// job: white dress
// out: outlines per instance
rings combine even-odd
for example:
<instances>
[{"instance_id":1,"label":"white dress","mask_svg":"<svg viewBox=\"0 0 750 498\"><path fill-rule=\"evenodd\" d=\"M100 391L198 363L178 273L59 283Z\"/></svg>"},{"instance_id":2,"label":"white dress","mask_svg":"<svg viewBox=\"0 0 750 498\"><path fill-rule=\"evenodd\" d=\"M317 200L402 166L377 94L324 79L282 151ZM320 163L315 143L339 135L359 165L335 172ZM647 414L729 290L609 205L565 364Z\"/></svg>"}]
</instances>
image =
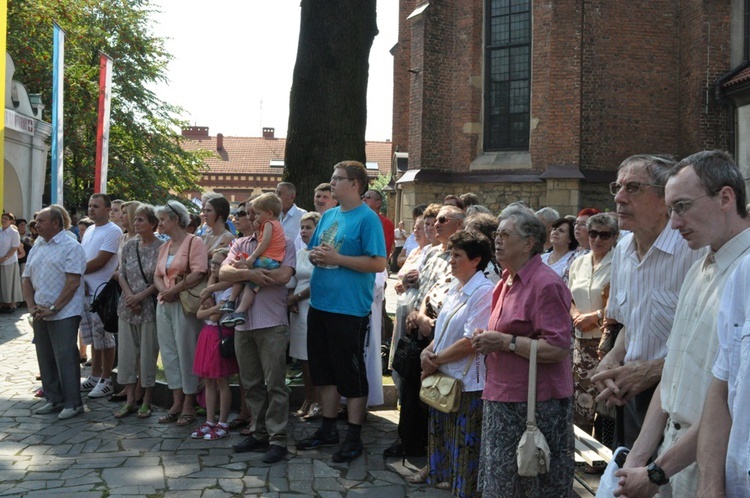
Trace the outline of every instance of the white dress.
<instances>
[{"instance_id":1,"label":"white dress","mask_svg":"<svg viewBox=\"0 0 750 498\"><path fill-rule=\"evenodd\" d=\"M310 302L310 298L302 300L298 304L299 313L290 313L290 356L300 360L307 360L307 318ZM309 288L310 284L310 278L313 270L313 266L309 259L309 252L305 246L297 251L296 258L296 271L295 275L288 285L289 289L294 285L294 293L297 294Z\"/></svg>"}]
</instances>

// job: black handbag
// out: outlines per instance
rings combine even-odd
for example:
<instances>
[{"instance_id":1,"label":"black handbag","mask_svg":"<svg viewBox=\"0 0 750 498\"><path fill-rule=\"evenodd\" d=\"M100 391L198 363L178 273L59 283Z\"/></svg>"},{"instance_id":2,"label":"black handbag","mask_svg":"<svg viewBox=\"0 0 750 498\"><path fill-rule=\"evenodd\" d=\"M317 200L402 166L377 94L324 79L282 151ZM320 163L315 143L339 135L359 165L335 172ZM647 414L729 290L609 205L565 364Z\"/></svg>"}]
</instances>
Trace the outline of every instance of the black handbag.
<instances>
[{"instance_id":1,"label":"black handbag","mask_svg":"<svg viewBox=\"0 0 750 498\"><path fill-rule=\"evenodd\" d=\"M236 357L235 352L235 347L234 336L230 335L224 336L222 333L222 329L221 325L218 326L219 340L219 349L220 355L224 358L230 359Z\"/></svg>"},{"instance_id":2,"label":"black handbag","mask_svg":"<svg viewBox=\"0 0 750 498\"><path fill-rule=\"evenodd\" d=\"M416 340L408 336L404 336L399 339L393 361L392 368L404 379L414 379L419 377L421 370L421 366L420 355L423 348L418 344Z\"/></svg>"},{"instance_id":3,"label":"black handbag","mask_svg":"<svg viewBox=\"0 0 750 498\"><path fill-rule=\"evenodd\" d=\"M111 279L107 282L99 285L95 292L91 307L91 311L98 314L103 324L104 330L114 334L118 333L118 309L121 293L121 288L117 280Z\"/></svg>"}]
</instances>

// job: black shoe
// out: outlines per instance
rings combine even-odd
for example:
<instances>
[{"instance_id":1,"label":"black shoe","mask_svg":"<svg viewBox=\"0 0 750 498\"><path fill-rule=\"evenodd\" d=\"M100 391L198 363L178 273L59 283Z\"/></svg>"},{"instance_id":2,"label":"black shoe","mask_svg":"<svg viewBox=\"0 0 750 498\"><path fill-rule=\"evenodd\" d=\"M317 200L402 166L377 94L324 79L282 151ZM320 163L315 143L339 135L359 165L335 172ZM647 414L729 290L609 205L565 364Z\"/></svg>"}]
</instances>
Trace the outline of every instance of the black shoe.
<instances>
[{"instance_id":1,"label":"black shoe","mask_svg":"<svg viewBox=\"0 0 750 498\"><path fill-rule=\"evenodd\" d=\"M345 441L337 452L333 454L332 458L333 462L340 463L348 462L353 460L362 455L363 451L363 446L362 442L347 442Z\"/></svg>"},{"instance_id":2,"label":"black shoe","mask_svg":"<svg viewBox=\"0 0 750 498\"><path fill-rule=\"evenodd\" d=\"M401 442L397 442L392 445L383 451L383 458L403 458L405 455Z\"/></svg>"},{"instance_id":3,"label":"black shoe","mask_svg":"<svg viewBox=\"0 0 750 498\"><path fill-rule=\"evenodd\" d=\"M280 445L271 444L262 461L271 464L276 463L280 461L287 455L288 451L286 447L278 446Z\"/></svg>"},{"instance_id":4,"label":"black shoe","mask_svg":"<svg viewBox=\"0 0 750 498\"><path fill-rule=\"evenodd\" d=\"M121 393L118 393L111 395L109 399L109 402L122 402L127 400L127 394Z\"/></svg>"},{"instance_id":5,"label":"black shoe","mask_svg":"<svg viewBox=\"0 0 750 498\"><path fill-rule=\"evenodd\" d=\"M297 450L305 450L328 446L334 446L339 444L339 435L337 431L325 436L322 433L320 429L319 429L309 438L300 441L296 444Z\"/></svg>"},{"instance_id":6,"label":"black shoe","mask_svg":"<svg viewBox=\"0 0 750 498\"><path fill-rule=\"evenodd\" d=\"M252 436L247 437L239 443L233 446L233 448L236 453L240 453L252 451L264 451L268 449L269 445L268 441L261 441Z\"/></svg>"}]
</instances>

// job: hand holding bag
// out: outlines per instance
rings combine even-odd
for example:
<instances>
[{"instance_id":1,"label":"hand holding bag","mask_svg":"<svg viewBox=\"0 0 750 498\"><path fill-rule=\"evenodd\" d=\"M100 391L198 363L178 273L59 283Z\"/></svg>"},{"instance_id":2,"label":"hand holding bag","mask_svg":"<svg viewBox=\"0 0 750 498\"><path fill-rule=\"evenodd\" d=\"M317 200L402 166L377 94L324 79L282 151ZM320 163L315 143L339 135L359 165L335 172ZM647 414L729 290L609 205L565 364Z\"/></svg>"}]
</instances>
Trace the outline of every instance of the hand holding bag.
<instances>
[{"instance_id":1,"label":"hand holding bag","mask_svg":"<svg viewBox=\"0 0 750 498\"><path fill-rule=\"evenodd\" d=\"M529 373L527 418L526 429L521 438L517 450L518 475L526 477L535 477L539 474L544 474L549 470L550 460L550 452L549 447L544 436L537 426L535 420L536 394L537 383L536 381L538 340L532 340L531 344Z\"/></svg>"},{"instance_id":2,"label":"hand holding bag","mask_svg":"<svg viewBox=\"0 0 750 498\"><path fill-rule=\"evenodd\" d=\"M183 290L179 294L180 301L185 314L196 314L200 306L200 293L207 285L207 276L204 275L203 279L198 284L191 288ZM186 273L182 275L178 275L175 279L175 285L177 285L184 280L190 270L190 250L194 237L191 235L188 247L188 256L186 266Z\"/></svg>"}]
</instances>

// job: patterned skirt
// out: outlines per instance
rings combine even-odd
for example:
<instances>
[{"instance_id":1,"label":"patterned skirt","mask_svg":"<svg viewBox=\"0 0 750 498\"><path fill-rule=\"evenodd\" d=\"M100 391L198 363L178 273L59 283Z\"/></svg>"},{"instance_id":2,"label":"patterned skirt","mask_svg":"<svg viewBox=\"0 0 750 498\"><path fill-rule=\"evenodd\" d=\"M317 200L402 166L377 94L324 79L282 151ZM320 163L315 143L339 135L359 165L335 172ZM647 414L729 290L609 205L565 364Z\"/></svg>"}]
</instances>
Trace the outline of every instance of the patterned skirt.
<instances>
[{"instance_id":1,"label":"patterned skirt","mask_svg":"<svg viewBox=\"0 0 750 498\"><path fill-rule=\"evenodd\" d=\"M458 412L446 414L433 408L429 408L428 452L430 468L429 483L434 484L445 482L451 483L452 495L460 497L473 497L477 492L477 481L482 424L482 406L481 391L462 393L460 406Z\"/></svg>"},{"instance_id":2,"label":"patterned skirt","mask_svg":"<svg viewBox=\"0 0 750 498\"><path fill-rule=\"evenodd\" d=\"M574 496L572 487L575 464L574 452L573 401L572 397L559 400L553 399L537 403L536 414L537 425L545 437L550 449L550 469L548 473L533 477L519 477L516 456L516 449L526 426L527 402L518 403L485 401L482 428L482 441L479 475L479 489L485 497L521 498L522 497L567 498Z\"/></svg>"},{"instance_id":3,"label":"patterned skirt","mask_svg":"<svg viewBox=\"0 0 750 498\"><path fill-rule=\"evenodd\" d=\"M574 338L573 362L574 388L574 397L575 401L574 416L575 423L586 432L590 434L593 426L596 412L596 397L598 393L596 386L589 380L599 362L597 354L599 339L588 339Z\"/></svg>"}]
</instances>

